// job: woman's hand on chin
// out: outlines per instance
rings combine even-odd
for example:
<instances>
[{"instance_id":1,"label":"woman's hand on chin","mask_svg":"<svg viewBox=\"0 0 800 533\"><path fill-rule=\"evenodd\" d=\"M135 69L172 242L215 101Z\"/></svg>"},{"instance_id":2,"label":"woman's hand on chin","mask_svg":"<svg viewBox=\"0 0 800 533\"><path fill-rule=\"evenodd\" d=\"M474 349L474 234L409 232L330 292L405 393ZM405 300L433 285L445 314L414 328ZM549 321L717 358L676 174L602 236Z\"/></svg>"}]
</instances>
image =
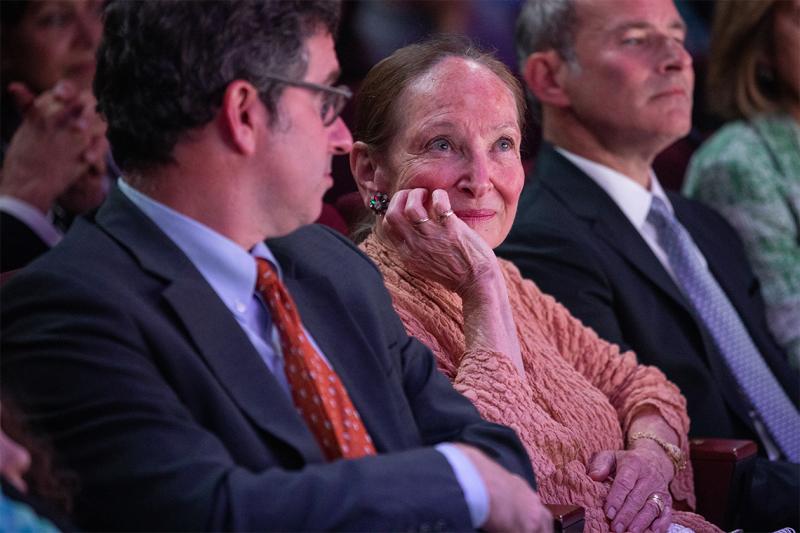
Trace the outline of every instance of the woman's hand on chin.
<instances>
[{"instance_id":1,"label":"woman's hand on chin","mask_svg":"<svg viewBox=\"0 0 800 533\"><path fill-rule=\"evenodd\" d=\"M525 374L518 338L504 278L494 252L482 237L453 213L447 193L439 188L429 195L426 189L399 190L391 200L378 232L392 243L401 262L408 271L437 282L460 296L462 300L463 324L466 350L495 352L508 357L522 378Z\"/></svg>"},{"instance_id":2,"label":"woman's hand on chin","mask_svg":"<svg viewBox=\"0 0 800 533\"><path fill-rule=\"evenodd\" d=\"M444 190L438 189L430 193L427 189L417 188L401 190L394 194L384 217L379 223L381 227L381 235L389 240L396 249L400 259L409 271L437 282L464 297L468 297L471 291L480 291L481 285L490 284L500 276L499 268L493 251L476 232L452 213L449 197Z\"/></svg>"}]
</instances>

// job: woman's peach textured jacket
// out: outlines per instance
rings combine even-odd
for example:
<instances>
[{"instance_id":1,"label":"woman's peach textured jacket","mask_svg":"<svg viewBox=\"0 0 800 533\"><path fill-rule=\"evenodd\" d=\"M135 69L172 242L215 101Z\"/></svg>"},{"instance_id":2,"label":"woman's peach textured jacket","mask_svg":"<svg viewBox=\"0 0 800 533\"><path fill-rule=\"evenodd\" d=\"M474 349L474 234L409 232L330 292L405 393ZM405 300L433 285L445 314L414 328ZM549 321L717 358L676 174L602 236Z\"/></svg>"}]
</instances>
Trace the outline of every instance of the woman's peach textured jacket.
<instances>
[{"instance_id":1,"label":"woman's peach textured jacket","mask_svg":"<svg viewBox=\"0 0 800 533\"><path fill-rule=\"evenodd\" d=\"M395 306L408 332L429 346L436 356L440 370L453 381L457 390L469 398L486 419L507 425L516 430L527 450L537 477L540 495L545 503L581 505L586 511L586 531L598 532L610 530L602 508L610 483L593 481L586 473L586 463L600 450L624 450L624 436L633 416L640 407L653 406L679 436L681 449L688 454L688 421L684 396L657 368L638 364L632 352L620 353L618 347L599 338L594 331L584 326L553 298L540 292L534 283L523 278L510 262L498 258L506 282L519 338L526 378L522 378L506 355L495 352L465 350L461 298L439 284L409 273L393 260L393 253L371 235L360 245L382 271ZM674 500L695 507L691 464L671 482L670 491ZM673 521L697 531L719 531L693 513L674 512Z\"/></svg>"}]
</instances>

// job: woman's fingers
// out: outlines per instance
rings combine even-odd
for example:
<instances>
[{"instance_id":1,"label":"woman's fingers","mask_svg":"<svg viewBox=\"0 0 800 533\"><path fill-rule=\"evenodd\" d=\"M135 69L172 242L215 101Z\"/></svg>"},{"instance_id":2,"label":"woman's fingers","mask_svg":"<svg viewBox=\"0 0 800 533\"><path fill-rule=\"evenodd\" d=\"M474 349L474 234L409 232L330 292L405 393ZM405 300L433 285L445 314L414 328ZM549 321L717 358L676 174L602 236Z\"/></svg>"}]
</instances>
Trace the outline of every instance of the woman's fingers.
<instances>
[{"instance_id":1,"label":"woman's fingers","mask_svg":"<svg viewBox=\"0 0 800 533\"><path fill-rule=\"evenodd\" d=\"M429 235L433 230L428 223L431 221L428 211L425 205L426 200L428 197L428 191L425 189L417 188L409 191L406 202L404 213L407 220L415 230L420 232L424 235Z\"/></svg>"},{"instance_id":2,"label":"woman's fingers","mask_svg":"<svg viewBox=\"0 0 800 533\"><path fill-rule=\"evenodd\" d=\"M657 533L661 533L667 530L671 521L671 498L669 493L657 491L652 493L647 497L627 528L632 533L641 533L648 530L648 529Z\"/></svg>"},{"instance_id":3,"label":"woman's fingers","mask_svg":"<svg viewBox=\"0 0 800 533\"><path fill-rule=\"evenodd\" d=\"M451 207L447 192L441 189L435 189L431 195L431 209L432 217L438 224L446 225L452 222L454 213Z\"/></svg>"},{"instance_id":4,"label":"woman's fingers","mask_svg":"<svg viewBox=\"0 0 800 533\"><path fill-rule=\"evenodd\" d=\"M629 530L637 533L644 531L671 506L671 499L667 490L667 485L661 474L649 466L645 458L633 451L621 451L616 453L616 475L606 501L607 516L612 519L611 527L612 531L619 532ZM658 498L653 498L652 494L659 494Z\"/></svg>"},{"instance_id":5,"label":"woman's fingers","mask_svg":"<svg viewBox=\"0 0 800 533\"><path fill-rule=\"evenodd\" d=\"M667 503L664 510L652 523L649 527L655 533L667 533L672 522L672 508L671 497L667 494Z\"/></svg>"},{"instance_id":6,"label":"woman's fingers","mask_svg":"<svg viewBox=\"0 0 800 533\"><path fill-rule=\"evenodd\" d=\"M609 477L614 472L615 466L615 454L611 451L602 451L595 454L590 460L587 466L587 473L594 481L603 481Z\"/></svg>"},{"instance_id":7,"label":"woman's fingers","mask_svg":"<svg viewBox=\"0 0 800 533\"><path fill-rule=\"evenodd\" d=\"M8 85L8 91L13 99L15 105L20 112L20 113L25 114L35 100L35 95L26 85L20 82L13 82Z\"/></svg>"}]
</instances>

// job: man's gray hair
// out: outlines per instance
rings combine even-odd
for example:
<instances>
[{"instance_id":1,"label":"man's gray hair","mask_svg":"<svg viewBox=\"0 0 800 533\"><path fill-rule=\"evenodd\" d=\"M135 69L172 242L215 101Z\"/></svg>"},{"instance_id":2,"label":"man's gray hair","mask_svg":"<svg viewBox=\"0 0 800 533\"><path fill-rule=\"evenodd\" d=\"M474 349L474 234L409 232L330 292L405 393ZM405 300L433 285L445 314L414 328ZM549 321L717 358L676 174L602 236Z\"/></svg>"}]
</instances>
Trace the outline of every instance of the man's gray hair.
<instances>
[{"instance_id":1,"label":"man's gray hair","mask_svg":"<svg viewBox=\"0 0 800 533\"><path fill-rule=\"evenodd\" d=\"M516 49L520 72L524 72L525 63L529 55L535 52L544 51L552 49L557 51L562 58L571 63L575 61L574 41L576 22L575 0L527 0L522 9L516 23L515 36ZM528 88L527 92L533 117L537 122L541 122L541 105Z\"/></svg>"}]
</instances>

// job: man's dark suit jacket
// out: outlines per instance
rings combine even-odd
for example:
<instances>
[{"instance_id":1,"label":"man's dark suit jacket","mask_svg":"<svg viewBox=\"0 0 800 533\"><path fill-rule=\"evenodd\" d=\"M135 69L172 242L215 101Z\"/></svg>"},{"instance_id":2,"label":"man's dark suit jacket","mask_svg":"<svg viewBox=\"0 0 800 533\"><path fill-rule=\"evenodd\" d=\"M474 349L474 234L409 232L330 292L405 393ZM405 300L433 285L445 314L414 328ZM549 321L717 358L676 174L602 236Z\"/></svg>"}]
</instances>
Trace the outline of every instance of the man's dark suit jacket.
<instances>
[{"instance_id":1,"label":"man's dark suit jacket","mask_svg":"<svg viewBox=\"0 0 800 533\"><path fill-rule=\"evenodd\" d=\"M447 460L430 446L447 441L474 444L511 471L534 483L530 463L513 430L483 421L469 402L438 372L430 350L406 334L374 265L345 239L317 225L267 243L282 267L287 287L295 299L305 325L339 375L382 456L326 463L314 438L226 306L182 252L116 189L93 219L79 219L62 242L11 280L2 290L2 386L11 389L30 418L53 434L55 446L81 480L76 517L79 526L95 529L164 530L347 530L470 529L469 513L459 485Z\"/></svg>"},{"instance_id":2,"label":"man's dark suit jacket","mask_svg":"<svg viewBox=\"0 0 800 533\"><path fill-rule=\"evenodd\" d=\"M0 272L15 270L23 267L40 255L49 250L50 246L45 242L23 222L11 214L4 212L0 212Z\"/></svg>"},{"instance_id":3,"label":"man's dark suit jacket","mask_svg":"<svg viewBox=\"0 0 800 533\"><path fill-rule=\"evenodd\" d=\"M679 387L687 399L692 436L744 438L760 442L734 380L704 327L681 292L633 225L603 189L545 142L536 160L536 171L524 188L510 235L496 252L515 263L525 277L532 279L544 292L550 293L586 325L592 328L602 337L636 353L640 362L659 367ZM741 244L733 229L713 210L675 194L667 193L677 217L687 229L705 257L713 274L734 305L765 360L792 401L797 405L800 386L797 373L791 370L783 353L769 333L758 283L750 268Z\"/></svg>"}]
</instances>

